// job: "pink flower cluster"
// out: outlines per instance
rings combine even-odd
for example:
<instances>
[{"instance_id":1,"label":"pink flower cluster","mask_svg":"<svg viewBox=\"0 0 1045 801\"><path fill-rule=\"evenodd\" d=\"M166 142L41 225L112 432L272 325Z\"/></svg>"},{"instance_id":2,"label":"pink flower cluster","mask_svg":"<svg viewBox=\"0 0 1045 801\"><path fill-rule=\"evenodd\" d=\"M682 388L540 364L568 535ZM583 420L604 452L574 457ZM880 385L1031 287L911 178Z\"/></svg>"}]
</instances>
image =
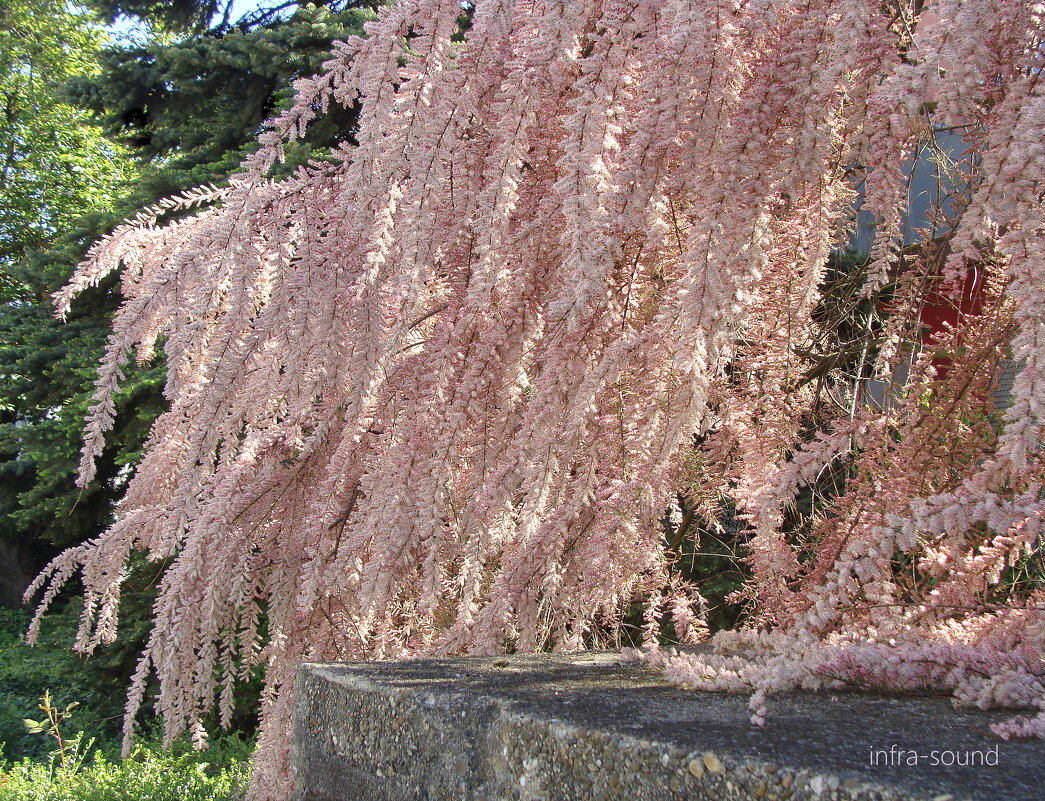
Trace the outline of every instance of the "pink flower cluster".
<instances>
[{"instance_id":1,"label":"pink flower cluster","mask_svg":"<svg viewBox=\"0 0 1045 801\"><path fill-rule=\"evenodd\" d=\"M338 45L323 74L298 82L296 104L274 122L228 188L205 188L146 211L97 244L57 302L63 313L79 290L122 268L124 304L116 317L88 424L81 481L88 482L113 416L121 365L164 342L170 409L158 420L113 526L95 541L61 555L38 581L47 602L78 569L86 587L81 649L114 639L124 563L135 549L169 562L128 706L127 736L152 673L168 737L203 736L201 720L216 705L228 722L234 685L263 664L266 678L253 798L285 798L294 667L301 661L582 647L612 641L632 600L652 596L647 630L671 614L680 632L701 636L700 596L674 576L660 526L665 507L694 475L735 504L750 533L752 626L717 638L714 656L662 655L670 675L697 688L751 690L758 721L770 691L853 680L893 687L948 687L962 702L1042 707L1042 591L1009 608L998 596L1006 573L1040 552L1045 339L1043 6L1026 0L896 0L479 0L463 36L458 0L401 0L385 8L363 38ZM880 225L861 299L892 292L881 348L863 351L856 372L839 367L809 381L811 348L833 335L820 318L826 261L851 224L855 177ZM903 162L937 123L961 126L976 159L948 238L917 257L897 252L906 196ZM268 170L331 102L363 106L357 143L274 181ZM986 273L981 307L918 352L918 313L928 288L973 270ZM798 529L790 510L798 493L841 464L845 486ZM1004 355L1017 361L1011 408L1000 418L992 395ZM866 383L907 362L883 408L867 403ZM1042 714L1001 727L1003 735L1042 734Z\"/></svg>"}]
</instances>

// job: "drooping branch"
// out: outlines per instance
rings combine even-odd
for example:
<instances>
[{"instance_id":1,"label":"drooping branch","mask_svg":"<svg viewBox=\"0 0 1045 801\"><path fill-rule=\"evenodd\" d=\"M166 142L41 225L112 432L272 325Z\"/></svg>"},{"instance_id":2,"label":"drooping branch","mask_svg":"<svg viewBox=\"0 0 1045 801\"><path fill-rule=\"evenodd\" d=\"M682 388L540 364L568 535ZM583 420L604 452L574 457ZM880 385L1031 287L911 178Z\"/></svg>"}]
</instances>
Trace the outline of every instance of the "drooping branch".
<instances>
[{"instance_id":1,"label":"drooping branch","mask_svg":"<svg viewBox=\"0 0 1045 801\"><path fill-rule=\"evenodd\" d=\"M129 732L150 671L157 674L168 737L193 732L216 702L228 720L231 684L262 662L267 669L254 797L284 797L293 668L300 660L581 647L618 641L623 615L635 598L652 597L645 628L655 632L662 609L691 631L696 589L675 577L659 521L676 493L729 497L747 531L756 628L721 636L722 655L665 658L670 674L699 687L752 689L758 719L768 691L859 677L895 686L945 685L960 697L1027 705L1045 697L1027 663L1043 640L1035 595L999 613L1003 567L1040 549L1043 322L1041 8L1032 2L897 4L896 14L875 0L772 2L478 2L463 33L457 0L403 0L384 9L365 37L338 45L323 74L297 83L297 102L275 121L228 190L203 190L145 213L97 245L58 301L63 310L79 290L122 265L124 297L89 423L83 480L101 447L123 358L165 343L170 410L157 421L116 523L95 542L60 557L46 574L59 584L81 568L86 590L82 648L115 637L121 565L133 549L170 562L130 702ZM942 276L923 253L899 253L909 157L936 123L966 125L975 159L968 198L955 213ZM267 178L283 147L329 106L362 103L357 143L278 181ZM825 268L852 221L855 169L879 226L862 283L829 315ZM920 315L930 291L947 293L960 311L950 328L922 338ZM992 394L1005 356L1017 360L1012 407L1001 416ZM984 275L975 305L964 302L962 279L973 270ZM199 204L207 209L163 225L163 213ZM812 512L796 523L796 498L813 492ZM874 380L889 388L890 403L874 402ZM990 692L969 664L988 665ZM910 671L885 669L894 652Z\"/></svg>"}]
</instances>

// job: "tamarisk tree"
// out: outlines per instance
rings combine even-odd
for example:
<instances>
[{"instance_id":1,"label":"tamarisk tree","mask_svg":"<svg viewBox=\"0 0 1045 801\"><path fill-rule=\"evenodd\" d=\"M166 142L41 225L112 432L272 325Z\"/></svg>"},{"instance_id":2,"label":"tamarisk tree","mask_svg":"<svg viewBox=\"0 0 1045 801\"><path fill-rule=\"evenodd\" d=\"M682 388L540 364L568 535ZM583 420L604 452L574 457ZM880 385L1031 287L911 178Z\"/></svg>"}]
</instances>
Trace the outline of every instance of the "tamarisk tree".
<instances>
[{"instance_id":1,"label":"tamarisk tree","mask_svg":"<svg viewBox=\"0 0 1045 801\"><path fill-rule=\"evenodd\" d=\"M166 352L170 409L158 419L115 522L101 537L60 556L37 581L47 603L70 576L82 572L86 599L78 647L85 652L115 638L122 566L134 549L168 562L152 630L129 696L127 735L153 673L168 739L188 730L199 740L214 705L228 721L234 684L263 664L266 678L254 797L285 797L293 670L299 661L582 647L613 640L628 604L646 597L648 631L670 616L677 632L699 636L700 595L672 572L661 519L680 488L702 509L729 504L747 530L749 625L718 636L710 657L646 649L675 679L699 688L752 690L755 722L764 722L767 692L852 681L895 688L944 687L965 702L1031 709L997 728L1003 736L1045 734L1041 657L1045 595L1035 579L1042 511L1045 335L1043 5L1025 0L525 1L399 0L368 25L367 36L339 43L319 76L298 82L295 105L272 122L228 189L201 188L148 209L96 245L56 303L63 315L78 292L121 268L123 295L89 415L80 482L90 483L125 360ZM905 161L942 126L960 131L969 150L963 187L937 221L945 234L917 250L899 248L907 194ZM355 141L281 179L270 177L284 147L330 107L362 105ZM824 276L830 254L846 242L858 189L877 226L869 264L841 305ZM956 307L955 323L926 338L918 320L930 293ZM993 403L1003 358L1016 363L1008 409ZM839 348L840 330L864 330ZM813 487L817 503L794 503Z\"/></svg>"}]
</instances>

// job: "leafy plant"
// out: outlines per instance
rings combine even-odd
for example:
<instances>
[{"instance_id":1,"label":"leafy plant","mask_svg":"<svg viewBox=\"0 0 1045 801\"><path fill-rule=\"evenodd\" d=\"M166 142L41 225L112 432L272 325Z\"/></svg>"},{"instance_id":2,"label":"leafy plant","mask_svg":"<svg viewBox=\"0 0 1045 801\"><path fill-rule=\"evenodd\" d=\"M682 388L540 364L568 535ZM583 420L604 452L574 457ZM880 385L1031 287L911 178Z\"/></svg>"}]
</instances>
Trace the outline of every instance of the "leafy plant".
<instances>
[{"instance_id":1,"label":"leafy plant","mask_svg":"<svg viewBox=\"0 0 1045 801\"><path fill-rule=\"evenodd\" d=\"M40 643L34 647L27 645L24 636L30 619L23 611L0 609L0 744L8 758L48 759L47 740L28 731L23 723L29 711L37 707L40 697L48 692L52 707L59 710L69 705L79 705L75 719L65 723L65 737L70 740L88 729L99 746L111 748L118 733L123 701L121 684L127 679L110 673L112 666L107 664L103 653L98 663L86 662L69 650L68 643L74 637L78 620L74 601L72 606L59 610L47 620L41 630Z\"/></svg>"},{"instance_id":2,"label":"leafy plant","mask_svg":"<svg viewBox=\"0 0 1045 801\"><path fill-rule=\"evenodd\" d=\"M78 771L94 743L94 738L85 739L82 731L72 735L63 732L62 727L72 715L72 711L80 704L76 701L70 702L63 707L54 706L49 689L41 697L39 708L44 714L44 720L23 719L23 723L30 734L44 734L55 741L55 748L50 753L52 768L56 759L58 763L58 770L64 773L74 773Z\"/></svg>"},{"instance_id":3,"label":"leafy plant","mask_svg":"<svg viewBox=\"0 0 1045 801\"><path fill-rule=\"evenodd\" d=\"M249 755L253 744L233 735L215 739L206 752L197 751L181 740L169 748L164 748L154 739L138 743L128 758L117 760L103 750L96 751L75 770L55 771L47 764L27 759L6 763L0 753L0 801L238 801L242 796L249 770Z\"/></svg>"}]
</instances>

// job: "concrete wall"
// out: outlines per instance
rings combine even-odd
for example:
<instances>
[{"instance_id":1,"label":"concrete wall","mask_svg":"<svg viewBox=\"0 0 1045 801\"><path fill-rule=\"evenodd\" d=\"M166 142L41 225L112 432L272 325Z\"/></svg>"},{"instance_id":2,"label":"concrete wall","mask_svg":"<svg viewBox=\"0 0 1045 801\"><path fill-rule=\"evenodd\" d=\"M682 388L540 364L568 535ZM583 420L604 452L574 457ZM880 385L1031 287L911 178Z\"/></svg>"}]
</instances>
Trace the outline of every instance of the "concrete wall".
<instances>
[{"instance_id":1,"label":"concrete wall","mask_svg":"<svg viewBox=\"0 0 1045 801\"><path fill-rule=\"evenodd\" d=\"M563 801L701 799L719 801L810 799L915 799L927 801L1033 801L1045 785L1045 742L1002 743L987 732L987 724L1003 713L956 712L945 699L852 694L792 694L772 700L769 728L750 726L746 696L687 692L668 685L653 671L618 664L615 656L590 655L441 660L345 665L303 665L299 674L293 757L298 801L500 801L504 799ZM930 751L970 757L975 765L931 766ZM912 766L899 752L923 754L922 765Z\"/></svg>"}]
</instances>

